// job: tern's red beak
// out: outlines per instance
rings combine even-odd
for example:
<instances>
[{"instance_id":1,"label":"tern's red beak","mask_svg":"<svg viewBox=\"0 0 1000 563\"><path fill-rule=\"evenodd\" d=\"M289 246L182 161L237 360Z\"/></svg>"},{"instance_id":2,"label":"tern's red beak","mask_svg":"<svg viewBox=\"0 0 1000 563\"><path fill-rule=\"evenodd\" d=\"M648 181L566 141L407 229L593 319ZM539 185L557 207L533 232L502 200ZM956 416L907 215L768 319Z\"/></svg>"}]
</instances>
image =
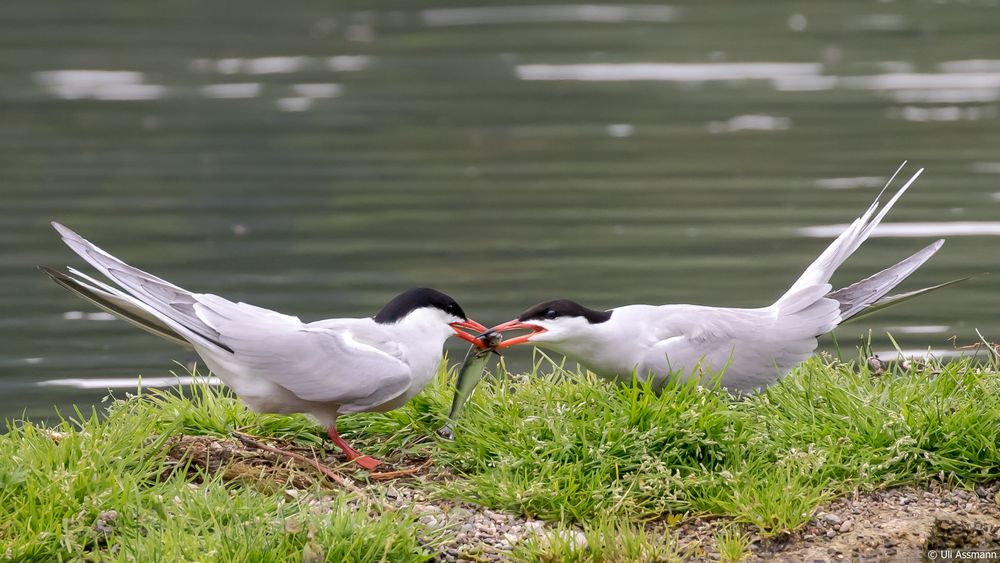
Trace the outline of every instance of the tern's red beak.
<instances>
[{"instance_id":1,"label":"tern's red beak","mask_svg":"<svg viewBox=\"0 0 1000 563\"><path fill-rule=\"evenodd\" d=\"M519 344L529 342L531 337L535 335L546 331L546 329L537 325L522 322L518 319L514 319L493 327L488 332L493 332L500 333L511 330L530 330L530 333L520 336L505 340L496 347L497 350L502 349Z\"/></svg>"},{"instance_id":2,"label":"tern's red beak","mask_svg":"<svg viewBox=\"0 0 1000 563\"><path fill-rule=\"evenodd\" d=\"M480 348L485 348L486 346L482 339L478 338L478 335L488 331L487 327L471 319L463 321L449 323L449 325L454 331L458 337L471 343ZM459 329L464 329L472 330L476 334L469 334Z\"/></svg>"}]
</instances>

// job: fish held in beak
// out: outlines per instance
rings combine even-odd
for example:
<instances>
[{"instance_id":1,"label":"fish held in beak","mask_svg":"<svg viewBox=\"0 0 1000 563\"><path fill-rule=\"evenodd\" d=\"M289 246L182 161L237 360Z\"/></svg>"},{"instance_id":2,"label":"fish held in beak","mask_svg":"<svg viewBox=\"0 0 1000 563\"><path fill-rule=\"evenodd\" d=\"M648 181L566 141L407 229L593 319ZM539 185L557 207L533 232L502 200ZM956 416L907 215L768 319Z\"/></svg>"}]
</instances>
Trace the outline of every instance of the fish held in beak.
<instances>
[{"instance_id":1,"label":"fish held in beak","mask_svg":"<svg viewBox=\"0 0 1000 563\"><path fill-rule=\"evenodd\" d=\"M468 400L474 389L482 378L489 359L492 355L501 355L495 350L502 340L502 336L498 333L487 331L484 326L483 334L475 337L477 341L469 348L456 380L456 390L448 417L448 422L437 433L448 440L454 440L454 431L452 427L461 409Z\"/></svg>"},{"instance_id":2,"label":"fish held in beak","mask_svg":"<svg viewBox=\"0 0 1000 563\"><path fill-rule=\"evenodd\" d=\"M530 333L505 340L496 346L497 350L508 348L519 344L528 343L533 336L547 331L539 325L523 322L518 319L513 320L494 326L484 333L483 335L496 334L514 330L530 330Z\"/></svg>"},{"instance_id":3,"label":"fish held in beak","mask_svg":"<svg viewBox=\"0 0 1000 563\"><path fill-rule=\"evenodd\" d=\"M467 319L463 321L449 323L449 325L459 338L471 343L478 348L485 348L488 346L482 337L490 330L485 326L471 319ZM472 330L474 334L468 333L460 329Z\"/></svg>"}]
</instances>

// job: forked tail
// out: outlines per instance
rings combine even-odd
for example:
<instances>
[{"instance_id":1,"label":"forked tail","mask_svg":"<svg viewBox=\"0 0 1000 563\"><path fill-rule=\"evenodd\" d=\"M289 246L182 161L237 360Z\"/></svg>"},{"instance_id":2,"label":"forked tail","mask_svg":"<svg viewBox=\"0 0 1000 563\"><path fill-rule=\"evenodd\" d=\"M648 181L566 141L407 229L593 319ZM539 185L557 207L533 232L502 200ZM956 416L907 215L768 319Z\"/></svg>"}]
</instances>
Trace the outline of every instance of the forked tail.
<instances>
[{"instance_id":1,"label":"forked tail","mask_svg":"<svg viewBox=\"0 0 1000 563\"><path fill-rule=\"evenodd\" d=\"M830 291L829 281L834 273L860 246L867 239L893 206L924 170L919 169L893 196L880 210L880 198L906 163L904 162L894 173L878 196L865 213L845 229L803 273L784 295L776 301L775 306L781 309L785 302L799 300L802 293L812 294L820 287L826 286L825 294Z\"/></svg>"},{"instance_id":2,"label":"forked tail","mask_svg":"<svg viewBox=\"0 0 1000 563\"><path fill-rule=\"evenodd\" d=\"M773 306L786 321L811 326L816 335L824 333L877 303L887 306L903 301L884 296L917 270L941 248L945 240L938 240L898 263L852 285L833 291L829 281L835 272L868 238L893 206L924 170L919 170L882 206L879 200L906 163L904 162L888 181L885 187L865 213L846 228L803 273L791 287ZM962 281L956 280L907 294L907 299Z\"/></svg>"}]
</instances>

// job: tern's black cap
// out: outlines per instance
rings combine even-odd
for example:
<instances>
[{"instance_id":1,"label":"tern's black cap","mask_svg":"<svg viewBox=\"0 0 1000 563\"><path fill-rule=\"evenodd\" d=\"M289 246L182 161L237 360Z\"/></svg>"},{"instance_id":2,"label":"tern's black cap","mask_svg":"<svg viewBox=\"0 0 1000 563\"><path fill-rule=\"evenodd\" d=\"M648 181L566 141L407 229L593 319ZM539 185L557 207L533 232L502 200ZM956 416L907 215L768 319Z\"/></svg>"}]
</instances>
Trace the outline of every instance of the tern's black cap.
<instances>
[{"instance_id":1,"label":"tern's black cap","mask_svg":"<svg viewBox=\"0 0 1000 563\"><path fill-rule=\"evenodd\" d=\"M561 317L582 317L592 324L601 323L611 319L612 311L599 311L588 308L568 299L558 299L537 304L519 315L518 320L522 322L533 320L555 319Z\"/></svg>"},{"instance_id":2,"label":"tern's black cap","mask_svg":"<svg viewBox=\"0 0 1000 563\"><path fill-rule=\"evenodd\" d=\"M411 288L398 295L387 303L382 308L374 317L375 322L382 324L388 324L397 322L408 315L412 311L426 307L434 307L461 319L467 319L466 315L458 303L451 297L441 292L431 288Z\"/></svg>"}]
</instances>

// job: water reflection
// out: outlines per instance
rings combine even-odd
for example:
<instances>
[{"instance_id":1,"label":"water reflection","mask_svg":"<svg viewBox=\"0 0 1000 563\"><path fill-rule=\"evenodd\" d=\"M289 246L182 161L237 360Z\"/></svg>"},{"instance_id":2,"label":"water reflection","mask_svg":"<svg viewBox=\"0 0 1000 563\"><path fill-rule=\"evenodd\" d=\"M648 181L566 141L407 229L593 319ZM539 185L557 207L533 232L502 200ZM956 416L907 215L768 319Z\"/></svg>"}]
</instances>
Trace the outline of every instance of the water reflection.
<instances>
[{"instance_id":1,"label":"water reflection","mask_svg":"<svg viewBox=\"0 0 1000 563\"><path fill-rule=\"evenodd\" d=\"M952 121L977 121L996 117L998 111L993 107L974 107L944 106L928 107L907 106L900 108L890 108L885 114L891 119L902 119L915 122Z\"/></svg>"},{"instance_id":2,"label":"water reflection","mask_svg":"<svg viewBox=\"0 0 1000 563\"><path fill-rule=\"evenodd\" d=\"M66 387L80 389L94 389L98 390L111 389L125 389L134 390L140 387L157 388L170 388L185 385L201 384L206 385L222 385L221 381L214 377L203 377L180 376L174 377L122 378L75 378L55 379L39 381L36 385L40 387Z\"/></svg>"},{"instance_id":3,"label":"water reflection","mask_svg":"<svg viewBox=\"0 0 1000 563\"><path fill-rule=\"evenodd\" d=\"M885 181L883 177L869 176L864 176L860 177L828 178L814 181L818 188L835 190L846 189L856 189L861 188L874 189L881 188Z\"/></svg>"},{"instance_id":4,"label":"water reflection","mask_svg":"<svg viewBox=\"0 0 1000 563\"><path fill-rule=\"evenodd\" d=\"M933 359L940 360L952 358L967 357L972 357L976 356L975 351L961 350L935 349L930 348L922 349L913 348L915 349L886 349L873 351L873 354L884 360L893 360L897 359L901 360L920 359L928 360Z\"/></svg>"},{"instance_id":5,"label":"water reflection","mask_svg":"<svg viewBox=\"0 0 1000 563\"><path fill-rule=\"evenodd\" d=\"M872 237L953 237L968 236L1000 236L1000 222L924 222L916 223L900 222L896 223L881 223L872 234ZM849 225L845 224L834 224L802 228L797 231L801 236L823 238L835 238Z\"/></svg>"},{"instance_id":6,"label":"water reflection","mask_svg":"<svg viewBox=\"0 0 1000 563\"><path fill-rule=\"evenodd\" d=\"M202 86L200 89L203 96L210 98L253 98L260 95L262 88L262 83L231 83L227 84L213 84Z\"/></svg>"},{"instance_id":7,"label":"water reflection","mask_svg":"<svg viewBox=\"0 0 1000 563\"><path fill-rule=\"evenodd\" d=\"M902 30L908 27L907 19L902 14L884 13L868 14L854 17L851 21L850 27L857 30L868 31L897 31Z\"/></svg>"},{"instance_id":8,"label":"water reflection","mask_svg":"<svg viewBox=\"0 0 1000 563\"><path fill-rule=\"evenodd\" d=\"M0 219L5 235L0 306L0 415L52 413L51 405L100 399L98 392L37 382L110 377L134 386L138 374L164 378L191 355L93 311L38 276L35 264L78 264L46 225L61 220L143 268L186 286L312 319L369 315L404 286L435 285L455 296L480 320L497 323L540 300L562 295L603 308L637 302L750 306L768 303L821 251L825 241L868 205L895 164L908 158L929 170L877 233L886 238L860 249L834 281L849 284L913 249L906 237L956 236L906 287L919 287L998 267L978 236L997 234L1000 61L1000 11L943 5L754 3L465 5L416 1L387 8L308 2L288 6L252 0L236 14L222 8L200 24L189 16L207 7L106 1L81 13L42 1L7 5L1 19L4 125L0 130ZM947 337L976 342L975 327L1000 338L993 302L1000 293L1000 276L979 279L837 331L842 346L869 333L878 348L889 329L906 350L950 348ZM513 370L530 364L528 350L507 355Z\"/></svg>"},{"instance_id":9,"label":"water reflection","mask_svg":"<svg viewBox=\"0 0 1000 563\"><path fill-rule=\"evenodd\" d=\"M277 74L327 70L338 72L354 72L366 70L372 63L374 58L367 55L340 55L328 57L300 56L274 56L254 58L227 58L217 59L199 58L190 62L190 68L197 72L213 72L221 74Z\"/></svg>"},{"instance_id":10,"label":"water reflection","mask_svg":"<svg viewBox=\"0 0 1000 563\"><path fill-rule=\"evenodd\" d=\"M90 99L116 101L127 100L151 100L161 98L166 92L166 87L160 85L144 84L145 78L143 73L130 71L88 70L57 70L35 72L36 81L50 94L66 100Z\"/></svg>"},{"instance_id":11,"label":"water reflection","mask_svg":"<svg viewBox=\"0 0 1000 563\"><path fill-rule=\"evenodd\" d=\"M970 65L957 61L941 65L949 69L989 68L994 70L973 72L968 70L933 73L896 72L885 74L842 76L824 74L824 65L819 63L720 63L698 64L633 63L571 64L550 65L544 64L520 65L516 67L517 76L523 80L610 81L651 81L694 82L768 80L776 90L787 92L825 91L840 88L850 90L888 91L896 101L904 103L955 103L992 102L1000 99L1000 71L987 64ZM904 62L882 62L883 66L894 65L909 70L913 64ZM994 113L973 115L969 118L993 117ZM904 108L912 112L923 108ZM949 112L956 108L939 108ZM979 61L979 63L992 63L996 61Z\"/></svg>"},{"instance_id":12,"label":"water reflection","mask_svg":"<svg viewBox=\"0 0 1000 563\"><path fill-rule=\"evenodd\" d=\"M102 311L96 312L68 311L62 314L63 319L70 320L104 321L113 321L117 319L114 315Z\"/></svg>"},{"instance_id":13,"label":"water reflection","mask_svg":"<svg viewBox=\"0 0 1000 563\"><path fill-rule=\"evenodd\" d=\"M568 22L604 23L643 22L672 22L676 17L677 10L671 6L605 5L586 4L582 5L489 6L479 7L431 9L420 12L422 20L426 26L450 26L496 24L538 24Z\"/></svg>"},{"instance_id":14,"label":"water reflection","mask_svg":"<svg viewBox=\"0 0 1000 563\"><path fill-rule=\"evenodd\" d=\"M906 334L940 334L948 332L953 328L947 325L911 325L907 326L888 327L888 331L891 333Z\"/></svg>"},{"instance_id":15,"label":"water reflection","mask_svg":"<svg viewBox=\"0 0 1000 563\"><path fill-rule=\"evenodd\" d=\"M727 133L743 131L778 131L790 129L792 125L791 120L787 117L763 115L740 115L732 118L726 121L713 121L708 123L707 128L710 133Z\"/></svg>"},{"instance_id":16,"label":"water reflection","mask_svg":"<svg viewBox=\"0 0 1000 563\"><path fill-rule=\"evenodd\" d=\"M518 65L515 70L521 80L617 81L657 81L690 82L755 80L778 80L793 77L817 77L824 67L818 63L795 63L757 62L751 63L718 63L696 64L660 63L612 63L590 64L538 64Z\"/></svg>"}]
</instances>

